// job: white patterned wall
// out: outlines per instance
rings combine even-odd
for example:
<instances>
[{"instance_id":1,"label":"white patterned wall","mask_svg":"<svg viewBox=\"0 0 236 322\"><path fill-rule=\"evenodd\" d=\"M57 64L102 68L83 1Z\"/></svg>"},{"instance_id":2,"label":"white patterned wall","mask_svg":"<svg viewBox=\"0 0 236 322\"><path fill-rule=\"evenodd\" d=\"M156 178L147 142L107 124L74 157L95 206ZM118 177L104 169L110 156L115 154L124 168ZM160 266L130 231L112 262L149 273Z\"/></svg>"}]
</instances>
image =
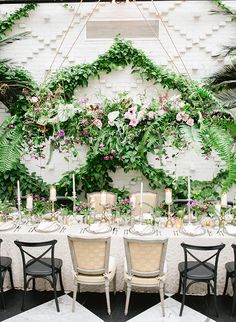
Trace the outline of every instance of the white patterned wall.
<instances>
[{"instance_id":1,"label":"white patterned wall","mask_svg":"<svg viewBox=\"0 0 236 322\"><path fill-rule=\"evenodd\" d=\"M112 45L112 40L86 40L86 20L111 20L154 19L158 18L158 14L152 2L144 2L112 4L113 3L99 3L95 9L96 3L70 4L66 8L61 4L40 4L36 10L31 12L29 17L21 19L15 26L11 33L16 33L26 31L30 31L30 36L26 39L21 40L7 46L1 51L1 57L11 58L17 66L25 67L39 83L43 82L53 61L52 70L69 65L91 62L96 59L98 55L105 52ZM220 52L222 46L229 42L235 34L235 24L231 22L231 18L222 14L210 15L210 10L218 9L213 2L207 1L156 1L156 6L162 18L163 24L160 20L159 40L154 33L152 39L133 39L133 45L142 50L158 64L165 65L169 68L184 73L188 72L193 79L200 80L209 75L224 64L223 58L213 56ZM136 75L130 75L130 68L125 68L114 72L109 75L101 75L100 81L91 79L88 89L77 89L75 96L87 95L92 101L97 100L97 93L111 97L122 91L128 91L134 97L141 93L145 93L149 96L154 96L163 91L161 87L155 86L151 83L144 81ZM214 160L206 160L198 155L187 152L181 154L178 160L170 160L165 163L164 168L176 171L176 175L182 175L191 170L192 177L196 177L201 180L210 179L218 173L218 167ZM30 170L34 170L49 182L58 181L64 172L82 164L86 154L84 150L79 156L79 160L71 160L69 164L64 160L61 154L54 154L51 165L46 165L43 160L35 161L29 160L25 161ZM120 186L124 185L132 190L136 190L137 186L131 184L130 180L135 174L126 175L120 169L118 174L114 175L114 186ZM4 13L15 10L20 5L0 5L0 15L4 18ZM154 156L150 155L149 160L155 168L160 166ZM0 105L0 122L7 116ZM181 56L181 60L172 43L169 34L173 40ZM236 7L236 1L229 1L230 5ZM57 54L57 52L63 38L63 44ZM149 183L145 182L146 189ZM135 177L141 175L136 173Z\"/></svg>"}]
</instances>

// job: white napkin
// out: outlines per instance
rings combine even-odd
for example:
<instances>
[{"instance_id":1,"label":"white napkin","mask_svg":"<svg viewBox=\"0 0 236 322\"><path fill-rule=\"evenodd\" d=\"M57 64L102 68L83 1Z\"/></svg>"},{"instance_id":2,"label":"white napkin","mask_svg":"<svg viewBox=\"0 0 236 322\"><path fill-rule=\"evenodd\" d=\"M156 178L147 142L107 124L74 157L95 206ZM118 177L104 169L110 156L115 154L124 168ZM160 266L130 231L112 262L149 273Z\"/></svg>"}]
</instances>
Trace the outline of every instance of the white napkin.
<instances>
[{"instance_id":1,"label":"white napkin","mask_svg":"<svg viewBox=\"0 0 236 322\"><path fill-rule=\"evenodd\" d=\"M149 213L143 213L142 218L143 216L143 220L152 220L153 218L151 214Z\"/></svg>"},{"instance_id":2,"label":"white napkin","mask_svg":"<svg viewBox=\"0 0 236 322\"><path fill-rule=\"evenodd\" d=\"M139 224L135 224L134 227L134 231L140 233L140 234L143 233L148 233L152 232L153 229L151 225L145 225Z\"/></svg>"},{"instance_id":3,"label":"white napkin","mask_svg":"<svg viewBox=\"0 0 236 322\"><path fill-rule=\"evenodd\" d=\"M59 227L58 223L55 222L43 221L37 226L36 230L39 231L51 232L57 230L58 226Z\"/></svg>"},{"instance_id":4,"label":"white napkin","mask_svg":"<svg viewBox=\"0 0 236 322\"><path fill-rule=\"evenodd\" d=\"M199 226L188 225L184 227L184 232L188 234L195 235L201 234L203 231L202 227L198 225Z\"/></svg>"},{"instance_id":5,"label":"white napkin","mask_svg":"<svg viewBox=\"0 0 236 322\"><path fill-rule=\"evenodd\" d=\"M234 235L235 234L236 236L236 226L231 225L227 225L226 224L225 229L228 234L230 234Z\"/></svg>"},{"instance_id":6,"label":"white napkin","mask_svg":"<svg viewBox=\"0 0 236 322\"><path fill-rule=\"evenodd\" d=\"M90 227L90 231L95 232L106 232L110 229L109 228L108 224L104 223L93 223L95 224L91 224Z\"/></svg>"},{"instance_id":7,"label":"white napkin","mask_svg":"<svg viewBox=\"0 0 236 322\"><path fill-rule=\"evenodd\" d=\"M4 222L0 224L0 230L6 230L10 229L14 227L14 223L11 221L7 221L9 222Z\"/></svg>"}]
</instances>

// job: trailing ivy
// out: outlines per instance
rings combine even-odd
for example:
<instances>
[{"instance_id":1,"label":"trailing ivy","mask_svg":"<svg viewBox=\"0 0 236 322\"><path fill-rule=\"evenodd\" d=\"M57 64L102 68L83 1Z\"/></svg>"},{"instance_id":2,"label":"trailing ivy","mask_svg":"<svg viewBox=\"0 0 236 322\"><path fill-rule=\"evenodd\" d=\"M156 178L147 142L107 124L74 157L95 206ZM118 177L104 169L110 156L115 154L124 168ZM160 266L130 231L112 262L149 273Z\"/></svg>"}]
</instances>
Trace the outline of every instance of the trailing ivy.
<instances>
[{"instance_id":1,"label":"trailing ivy","mask_svg":"<svg viewBox=\"0 0 236 322\"><path fill-rule=\"evenodd\" d=\"M24 17L28 17L30 11L35 9L37 7L37 3L30 3L25 5L19 9L8 15L5 19L1 20L0 21L0 38L1 40L6 33L6 32L12 29L12 28L16 22L17 21Z\"/></svg>"}]
</instances>

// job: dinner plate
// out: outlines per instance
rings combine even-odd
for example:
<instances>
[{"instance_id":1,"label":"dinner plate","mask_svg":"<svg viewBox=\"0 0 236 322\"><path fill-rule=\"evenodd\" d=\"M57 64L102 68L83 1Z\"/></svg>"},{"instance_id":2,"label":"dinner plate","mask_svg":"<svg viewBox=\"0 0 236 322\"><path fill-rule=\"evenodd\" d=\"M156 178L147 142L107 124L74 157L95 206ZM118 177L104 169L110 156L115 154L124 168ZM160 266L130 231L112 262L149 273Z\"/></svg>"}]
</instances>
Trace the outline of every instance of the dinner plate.
<instances>
[{"instance_id":1,"label":"dinner plate","mask_svg":"<svg viewBox=\"0 0 236 322\"><path fill-rule=\"evenodd\" d=\"M131 234L142 236L147 235L151 235L155 233L154 227L149 226L152 228L150 230L150 228L145 231L145 229L142 231L137 231L133 228L135 227L131 227L129 230Z\"/></svg>"},{"instance_id":2,"label":"dinner plate","mask_svg":"<svg viewBox=\"0 0 236 322\"><path fill-rule=\"evenodd\" d=\"M14 229L16 226L17 225L13 222L3 222L5 223L1 223L0 226L0 231L5 231Z\"/></svg>"},{"instance_id":3,"label":"dinner plate","mask_svg":"<svg viewBox=\"0 0 236 322\"><path fill-rule=\"evenodd\" d=\"M236 236L236 227L231 225L232 226L226 227L224 227L224 233L226 233L228 235L232 236Z\"/></svg>"},{"instance_id":4,"label":"dinner plate","mask_svg":"<svg viewBox=\"0 0 236 322\"><path fill-rule=\"evenodd\" d=\"M112 227L110 226L105 227L106 229L99 231L99 230L97 231L91 230L89 225L86 229L87 232L95 234L102 234L110 232L112 229Z\"/></svg>"},{"instance_id":5,"label":"dinner plate","mask_svg":"<svg viewBox=\"0 0 236 322\"><path fill-rule=\"evenodd\" d=\"M35 229L36 232L45 233L49 233L54 232L60 229L61 227L62 226L58 223L56 223L51 227L53 228L49 230L45 229L44 231L44 229L40 229L40 223Z\"/></svg>"}]
</instances>

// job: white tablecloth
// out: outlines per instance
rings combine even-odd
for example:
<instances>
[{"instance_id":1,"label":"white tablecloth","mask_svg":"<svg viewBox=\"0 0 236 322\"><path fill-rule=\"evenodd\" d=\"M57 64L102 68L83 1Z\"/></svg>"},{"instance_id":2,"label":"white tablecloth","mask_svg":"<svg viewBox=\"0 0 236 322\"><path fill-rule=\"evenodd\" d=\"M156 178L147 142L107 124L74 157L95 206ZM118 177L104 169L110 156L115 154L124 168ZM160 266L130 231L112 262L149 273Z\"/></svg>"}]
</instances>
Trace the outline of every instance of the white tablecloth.
<instances>
[{"instance_id":1,"label":"white tablecloth","mask_svg":"<svg viewBox=\"0 0 236 322\"><path fill-rule=\"evenodd\" d=\"M69 291L73 289L72 263L67 239L67 235L96 237L98 236L111 235L111 255L115 257L117 262L117 291L122 291L124 286L123 271L124 257L125 257L123 241L123 237L137 238L137 236L130 234L124 234L124 228L119 228L117 234L100 234L98 235L86 232L81 233L81 229L82 225L67 226L65 233L56 232L46 233L29 232L29 227L24 226L17 232L10 231L0 232L0 236L3 240L1 251L2 256L8 256L12 258L12 263L14 283L16 288L22 288L23 284L22 262L19 248L14 244L14 240L33 242L45 241L55 239L58 241L55 248L55 257L63 259L63 264L62 273L65 290ZM178 271L178 263L183 260L183 250L180 245L183 241L190 244L203 245L214 245L222 242L227 245L220 254L218 274L218 294L222 294L225 280L225 263L228 261L233 261L233 251L230 245L235 241L235 237L224 234L224 236L217 235L217 230L213 230L211 236L207 234L196 237L192 237L180 234L176 235L175 230L166 228L162 230L161 236L151 235L141 238L157 239L164 238L168 238L168 245L166 259L167 274L166 277L166 293L176 293L178 289L179 274ZM36 287L41 290L50 288L48 282L40 281L36 283ZM205 291L205 287L197 285L192 290L200 294ZM10 286L9 281L7 276L5 283L6 288Z\"/></svg>"}]
</instances>

